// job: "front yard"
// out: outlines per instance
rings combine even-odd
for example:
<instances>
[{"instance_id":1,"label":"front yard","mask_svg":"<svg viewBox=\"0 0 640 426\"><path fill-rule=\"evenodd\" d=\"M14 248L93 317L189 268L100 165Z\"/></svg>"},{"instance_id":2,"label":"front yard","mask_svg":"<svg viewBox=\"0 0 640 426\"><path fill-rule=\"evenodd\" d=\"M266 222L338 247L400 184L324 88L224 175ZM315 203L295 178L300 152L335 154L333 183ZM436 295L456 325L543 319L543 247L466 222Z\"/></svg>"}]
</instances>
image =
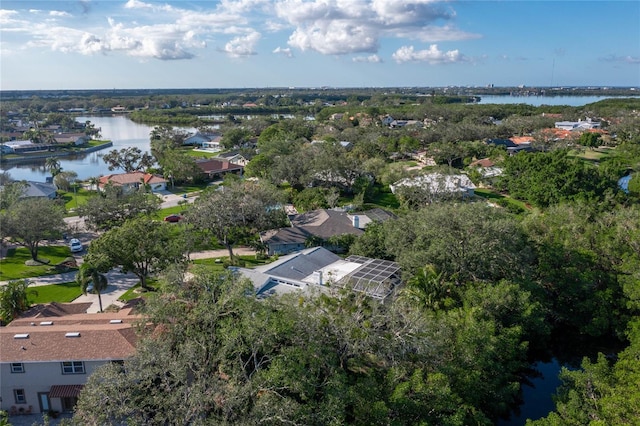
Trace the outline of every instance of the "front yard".
<instances>
[{"instance_id":1,"label":"front yard","mask_svg":"<svg viewBox=\"0 0 640 426\"><path fill-rule=\"evenodd\" d=\"M7 256L0 260L0 281L16 280L54 274L61 272L54 266L59 264L71 256L70 249L66 246L41 246L38 251L38 259L49 262L33 266L28 266L24 263L32 259L29 250L23 247L13 248L8 249Z\"/></svg>"}]
</instances>

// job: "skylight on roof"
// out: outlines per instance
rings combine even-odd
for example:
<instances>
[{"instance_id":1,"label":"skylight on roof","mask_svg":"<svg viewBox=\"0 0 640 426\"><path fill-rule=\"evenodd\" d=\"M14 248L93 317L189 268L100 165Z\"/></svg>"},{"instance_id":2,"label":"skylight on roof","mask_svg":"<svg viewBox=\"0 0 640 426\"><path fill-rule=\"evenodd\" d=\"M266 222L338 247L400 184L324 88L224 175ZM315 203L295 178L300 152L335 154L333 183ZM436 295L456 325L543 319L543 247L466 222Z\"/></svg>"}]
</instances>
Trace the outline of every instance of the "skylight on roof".
<instances>
[{"instance_id":1,"label":"skylight on roof","mask_svg":"<svg viewBox=\"0 0 640 426\"><path fill-rule=\"evenodd\" d=\"M113 319L109 321L111 325L112 324L119 324L123 322L121 319Z\"/></svg>"},{"instance_id":2,"label":"skylight on roof","mask_svg":"<svg viewBox=\"0 0 640 426\"><path fill-rule=\"evenodd\" d=\"M65 337L73 338L74 337L80 337L80 332L69 332L65 334Z\"/></svg>"},{"instance_id":3,"label":"skylight on roof","mask_svg":"<svg viewBox=\"0 0 640 426\"><path fill-rule=\"evenodd\" d=\"M39 323L41 324L39 325L44 326L48 326L53 325L53 321L43 321Z\"/></svg>"},{"instance_id":4,"label":"skylight on roof","mask_svg":"<svg viewBox=\"0 0 640 426\"><path fill-rule=\"evenodd\" d=\"M14 335L14 339L27 339L29 338L29 334L27 333L19 333L21 334L16 334Z\"/></svg>"}]
</instances>

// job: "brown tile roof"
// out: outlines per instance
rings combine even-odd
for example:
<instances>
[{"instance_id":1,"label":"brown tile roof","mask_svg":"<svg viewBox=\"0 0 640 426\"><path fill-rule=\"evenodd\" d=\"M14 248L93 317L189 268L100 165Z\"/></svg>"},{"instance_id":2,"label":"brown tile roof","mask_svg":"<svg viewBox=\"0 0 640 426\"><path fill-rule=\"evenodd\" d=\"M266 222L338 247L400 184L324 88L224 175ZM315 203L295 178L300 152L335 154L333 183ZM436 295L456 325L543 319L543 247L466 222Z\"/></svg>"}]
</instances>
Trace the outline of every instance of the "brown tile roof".
<instances>
[{"instance_id":1,"label":"brown tile roof","mask_svg":"<svg viewBox=\"0 0 640 426\"><path fill-rule=\"evenodd\" d=\"M57 315L65 309L60 309L60 305L64 308L71 309L65 304L55 304L44 309L32 310L33 315L15 320L0 330L0 362L39 362L73 360L119 360L131 356L135 351L136 336L134 327L143 317L133 313L132 308L122 309L118 312L113 312L98 314L74 313L65 315ZM66 337L66 333L79 333L79 337ZM42 312L55 313L49 316L40 316ZM27 334L29 338L18 338L14 336Z\"/></svg>"},{"instance_id":2,"label":"brown tile roof","mask_svg":"<svg viewBox=\"0 0 640 426\"><path fill-rule=\"evenodd\" d=\"M243 166L232 163L227 160L209 159L208 160L196 161L196 163L201 170L207 174L212 174L229 171L242 170Z\"/></svg>"},{"instance_id":3,"label":"brown tile roof","mask_svg":"<svg viewBox=\"0 0 640 426\"><path fill-rule=\"evenodd\" d=\"M474 167L493 167L495 164L492 160L488 158L483 158L485 159L480 159L473 162L469 164L469 166Z\"/></svg>"},{"instance_id":4,"label":"brown tile roof","mask_svg":"<svg viewBox=\"0 0 640 426\"><path fill-rule=\"evenodd\" d=\"M32 318L36 318L57 317L74 314L85 314L92 303L89 302L85 303L61 303L53 302L48 304L38 304L23 312L15 322L19 322L19 319Z\"/></svg>"}]
</instances>

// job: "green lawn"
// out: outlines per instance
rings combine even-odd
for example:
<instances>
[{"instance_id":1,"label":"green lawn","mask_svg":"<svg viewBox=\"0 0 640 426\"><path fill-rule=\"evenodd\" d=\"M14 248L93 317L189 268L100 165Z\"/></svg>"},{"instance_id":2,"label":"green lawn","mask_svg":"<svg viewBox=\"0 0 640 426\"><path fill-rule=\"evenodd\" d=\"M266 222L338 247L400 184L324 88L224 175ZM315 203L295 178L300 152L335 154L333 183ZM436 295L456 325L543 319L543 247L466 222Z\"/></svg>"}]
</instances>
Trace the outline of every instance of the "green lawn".
<instances>
[{"instance_id":1,"label":"green lawn","mask_svg":"<svg viewBox=\"0 0 640 426\"><path fill-rule=\"evenodd\" d=\"M58 272L54 266L58 264L71 255L70 250L67 246L41 246L38 251L38 258L41 260L47 259L50 263L36 266L28 266L24 263L32 258L27 248L21 247L9 250L7 257L0 260L0 280L4 281L22 279L54 274Z\"/></svg>"},{"instance_id":2,"label":"green lawn","mask_svg":"<svg viewBox=\"0 0 640 426\"><path fill-rule=\"evenodd\" d=\"M74 212L77 207L83 205L87 203L88 198L96 196L96 191L90 191L84 188L78 188L75 192L72 190L68 192L62 192L60 196L65 202L65 209L70 215L74 215Z\"/></svg>"},{"instance_id":3,"label":"green lawn","mask_svg":"<svg viewBox=\"0 0 640 426\"><path fill-rule=\"evenodd\" d=\"M586 161L593 162L598 162L605 158L609 156L614 152L614 148L597 148L593 149L588 149L577 151L573 150L569 152L569 156L580 158Z\"/></svg>"},{"instance_id":4,"label":"green lawn","mask_svg":"<svg viewBox=\"0 0 640 426\"><path fill-rule=\"evenodd\" d=\"M205 266L209 272L225 272L224 264L224 260L229 258L227 256L219 258L197 259L192 261L193 265L198 265ZM244 263L244 267L253 268L257 266L266 264L271 262L271 258L257 260L254 255L242 255L240 256L234 256L238 259L242 260Z\"/></svg>"},{"instance_id":5,"label":"green lawn","mask_svg":"<svg viewBox=\"0 0 640 426\"><path fill-rule=\"evenodd\" d=\"M28 288L27 291L29 301L36 304L41 304L53 302L66 303L73 301L82 294L79 284L72 282L64 283Z\"/></svg>"},{"instance_id":6,"label":"green lawn","mask_svg":"<svg viewBox=\"0 0 640 426\"><path fill-rule=\"evenodd\" d=\"M497 193L492 190L484 188L476 188L474 191L475 195L495 202L500 205L506 208L515 213L519 212L530 211L531 207L526 205L526 203L501 194Z\"/></svg>"}]
</instances>

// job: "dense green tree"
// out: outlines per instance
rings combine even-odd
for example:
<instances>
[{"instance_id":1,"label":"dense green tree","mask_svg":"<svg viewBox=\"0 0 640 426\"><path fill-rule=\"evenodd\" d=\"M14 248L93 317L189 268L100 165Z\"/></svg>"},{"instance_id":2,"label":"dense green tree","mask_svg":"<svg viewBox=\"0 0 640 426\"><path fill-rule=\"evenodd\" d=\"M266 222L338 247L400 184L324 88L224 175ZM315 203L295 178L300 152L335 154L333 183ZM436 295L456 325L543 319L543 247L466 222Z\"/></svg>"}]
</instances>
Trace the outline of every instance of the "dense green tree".
<instances>
[{"instance_id":1,"label":"dense green tree","mask_svg":"<svg viewBox=\"0 0 640 426\"><path fill-rule=\"evenodd\" d=\"M147 279L151 274L159 272L171 265L184 265L186 248L181 233L176 232L171 224L142 217L128 220L118 227L110 229L91 242L87 256L90 260L95 259L100 259L99 265L93 264L98 273L106 267L119 267L125 272L131 272L138 277L143 288L147 288Z\"/></svg>"},{"instance_id":2,"label":"dense green tree","mask_svg":"<svg viewBox=\"0 0 640 426\"><path fill-rule=\"evenodd\" d=\"M187 221L204 233L226 247L229 252L230 262L234 259L233 246L243 241L248 241L258 232L286 225L286 213L280 208L284 200L284 194L274 187L262 182L237 181L218 188L210 188L201 194L187 213Z\"/></svg>"},{"instance_id":3,"label":"dense green tree","mask_svg":"<svg viewBox=\"0 0 640 426\"><path fill-rule=\"evenodd\" d=\"M602 137L600 133L588 132L583 132L578 139L577 142L582 146L590 148L594 148L599 147L602 143Z\"/></svg>"},{"instance_id":4,"label":"dense green tree","mask_svg":"<svg viewBox=\"0 0 640 426\"><path fill-rule=\"evenodd\" d=\"M506 158L503 164L502 186L509 192L512 197L524 200L536 206L544 207L564 201L577 200L597 201L602 197L607 189L613 191L615 187L615 182L601 175L596 167L576 158L570 158L566 150L556 150L548 153L522 153Z\"/></svg>"},{"instance_id":5,"label":"dense green tree","mask_svg":"<svg viewBox=\"0 0 640 426\"><path fill-rule=\"evenodd\" d=\"M58 189L67 192L71 190L76 183L78 175L75 171L60 171L53 177L53 182Z\"/></svg>"},{"instance_id":6,"label":"dense green tree","mask_svg":"<svg viewBox=\"0 0 640 426\"><path fill-rule=\"evenodd\" d=\"M64 220L64 209L56 202L47 198L29 198L19 201L9 206L6 211L0 213L0 236L29 249L33 261L38 261L38 251L40 243L45 240L59 238L66 227Z\"/></svg>"},{"instance_id":7,"label":"dense green tree","mask_svg":"<svg viewBox=\"0 0 640 426\"><path fill-rule=\"evenodd\" d=\"M29 184L25 181L12 181L8 180L0 185L0 209L6 209L10 206L19 201L24 194Z\"/></svg>"},{"instance_id":8,"label":"dense green tree","mask_svg":"<svg viewBox=\"0 0 640 426\"><path fill-rule=\"evenodd\" d=\"M150 217L158 211L161 202L158 197L140 190L127 193L123 193L121 188L111 185L107 185L99 194L99 196L89 198L86 204L79 206L78 211L78 215L85 218L87 225L91 228L98 230L107 230L116 227L121 226L126 220L140 216L145 216Z\"/></svg>"},{"instance_id":9,"label":"dense green tree","mask_svg":"<svg viewBox=\"0 0 640 426\"><path fill-rule=\"evenodd\" d=\"M249 131L243 128L239 127L234 127L225 130L222 137L221 141L221 145L226 149L232 149L238 147L250 137L251 135Z\"/></svg>"},{"instance_id":10,"label":"dense green tree","mask_svg":"<svg viewBox=\"0 0 640 426\"><path fill-rule=\"evenodd\" d=\"M108 153L102 156L103 161L108 165L109 170L123 169L125 173L148 170L155 162L154 158L151 154L142 152L140 148L136 147L128 147L118 150L112 150Z\"/></svg>"},{"instance_id":11,"label":"dense green tree","mask_svg":"<svg viewBox=\"0 0 640 426\"><path fill-rule=\"evenodd\" d=\"M515 397L518 385L516 371L523 366L523 346L518 343L518 327L497 326L491 319L482 319L483 311L472 307L454 309L440 316L426 315L404 303L381 304L364 296L349 292L327 295L256 299L251 285L233 274L218 276L197 272L187 284L180 281L167 284L168 294L149 299L145 312L150 325L138 346L138 351L124 366L106 365L91 376L80 398L75 414L75 421L86 424L113 424L126 420L133 423L256 424L406 424L488 425Z\"/></svg>"},{"instance_id":12,"label":"dense green tree","mask_svg":"<svg viewBox=\"0 0 640 426\"><path fill-rule=\"evenodd\" d=\"M496 281L503 278L522 278L529 275L533 257L533 253L527 242L526 237L516 220L506 212L480 203L437 203L417 211L411 212L393 221L385 221L385 246L387 251L393 255L403 268L403 272L410 275L427 265L431 265L444 274L444 278L459 283L470 281Z\"/></svg>"}]
</instances>

